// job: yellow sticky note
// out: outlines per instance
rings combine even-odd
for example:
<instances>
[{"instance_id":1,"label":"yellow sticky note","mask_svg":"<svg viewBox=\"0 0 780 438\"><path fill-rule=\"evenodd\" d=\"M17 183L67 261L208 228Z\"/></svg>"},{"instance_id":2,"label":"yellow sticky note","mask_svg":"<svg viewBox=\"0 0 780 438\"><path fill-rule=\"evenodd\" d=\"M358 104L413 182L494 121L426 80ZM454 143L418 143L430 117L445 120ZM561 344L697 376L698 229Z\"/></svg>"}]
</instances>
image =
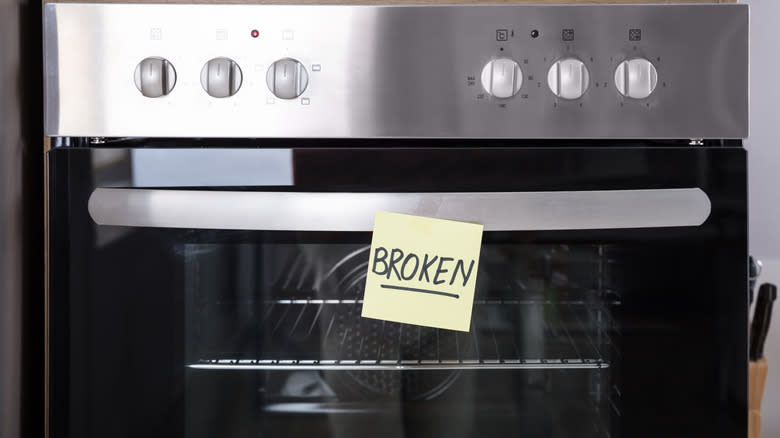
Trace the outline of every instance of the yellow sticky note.
<instances>
[{"instance_id":1,"label":"yellow sticky note","mask_svg":"<svg viewBox=\"0 0 780 438\"><path fill-rule=\"evenodd\" d=\"M363 317L469 332L483 228L482 224L476 224L385 212L376 212L362 312Z\"/></svg>"}]
</instances>

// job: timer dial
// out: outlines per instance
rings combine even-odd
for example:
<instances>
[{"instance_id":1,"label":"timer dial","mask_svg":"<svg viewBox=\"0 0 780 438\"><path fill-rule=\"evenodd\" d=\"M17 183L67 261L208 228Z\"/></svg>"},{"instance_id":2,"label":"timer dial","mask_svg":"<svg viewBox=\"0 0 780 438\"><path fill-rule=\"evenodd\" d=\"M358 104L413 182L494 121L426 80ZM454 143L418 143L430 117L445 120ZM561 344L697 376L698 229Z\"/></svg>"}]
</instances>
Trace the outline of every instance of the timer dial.
<instances>
[{"instance_id":1,"label":"timer dial","mask_svg":"<svg viewBox=\"0 0 780 438\"><path fill-rule=\"evenodd\" d=\"M220 57L212 59L205 64L201 71L200 80L202 87L210 96L218 98L223 98L232 96L237 93L242 83L242 73L240 68L236 62L228 58Z\"/></svg>"},{"instance_id":2,"label":"timer dial","mask_svg":"<svg viewBox=\"0 0 780 438\"><path fill-rule=\"evenodd\" d=\"M522 71L517 62L508 58L497 58L487 63L483 68L481 75L481 83L486 92L497 98L508 98L514 96L520 89L522 85L523 79Z\"/></svg>"},{"instance_id":3,"label":"timer dial","mask_svg":"<svg viewBox=\"0 0 780 438\"><path fill-rule=\"evenodd\" d=\"M137 88L145 97L155 98L164 96L170 93L174 87L176 82L176 72L173 66L167 59L159 57L148 57L141 61L137 66L134 73L134 81Z\"/></svg>"},{"instance_id":4,"label":"timer dial","mask_svg":"<svg viewBox=\"0 0 780 438\"><path fill-rule=\"evenodd\" d=\"M657 84L657 73L656 69L652 63L646 59L642 58L636 58L624 61L615 69L614 79L617 90L624 96L635 99L643 99L649 97L655 89Z\"/></svg>"},{"instance_id":5,"label":"timer dial","mask_svg":"<svg viewBox=\"0 0 780 438\"><path fill-rule=\"evenodd\" d=\"M294 99L301 95L307 87L309 79L308 73L303 65L297 60L290 58L283 58L273 63L268 70L266 77L267 84L270 91L276 96L282 99Z\"/></svg>"},{"instance_id":6,"label":"timer dial","mask_svg":"<svg viewBox=\"0 0 780 438\"><path fill-rule=\"evenodd\" d=\"M551 91L559 98L570 100L578 99L583 96L587 89L589 84L589 71L583 62L575 58L564 58L554 63L550 68L548 72L548 85Z\"/></svg>"}]
</instances>

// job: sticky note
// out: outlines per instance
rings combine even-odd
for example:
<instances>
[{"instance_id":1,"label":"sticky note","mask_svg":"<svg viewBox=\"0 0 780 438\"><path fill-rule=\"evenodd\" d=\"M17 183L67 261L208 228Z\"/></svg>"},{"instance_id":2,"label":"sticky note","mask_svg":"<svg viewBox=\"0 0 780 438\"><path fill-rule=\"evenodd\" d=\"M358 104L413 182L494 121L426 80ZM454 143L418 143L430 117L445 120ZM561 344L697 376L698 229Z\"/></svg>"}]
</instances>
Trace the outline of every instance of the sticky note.
<instances>
[{"instance_id":1,"label":"sticky note","mask_svg":"<svg viewBox=\"0 0 780 438\"><path fill-rule=\"evenodd\" d=\"M363 317L417 325L464 331L469 331L480 254L483 225L386 212L376 212L362 312Z\"/></svg>"}]
</instances>

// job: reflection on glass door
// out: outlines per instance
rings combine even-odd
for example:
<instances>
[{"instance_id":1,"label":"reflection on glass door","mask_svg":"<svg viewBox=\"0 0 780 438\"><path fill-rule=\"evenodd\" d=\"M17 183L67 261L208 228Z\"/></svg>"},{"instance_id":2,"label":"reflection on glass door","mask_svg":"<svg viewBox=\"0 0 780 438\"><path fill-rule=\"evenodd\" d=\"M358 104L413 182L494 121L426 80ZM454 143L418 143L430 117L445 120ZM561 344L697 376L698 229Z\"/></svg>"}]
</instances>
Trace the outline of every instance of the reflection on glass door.
<instances>
[{"instance_id":1,"label":"reflection on glass door","mask_svg":"<svg viewBox=\"0 0 780 438\"><path fill-rule=\"evenodd\" d=\"M610 337L615 325L610 310L620 305L620 296L610 287L607 251L600 245L484 245L470 332L461 332L369 319L360 317L368 256L368 245L334 244L190 244L180 247L184 255L187 304L187 353L189 377L195 383L188 414L193 433L215 434L227 424L236 425L197 400L224 397L245 424L239 428L268 433L266 421L255 423L253 418L275 419L286 430L306 418L339 419L341 429L305 420L316 436L339 436L364 421L384 423L389 436L396 436L412 406L417 412L411 415L420 425L408 436L460 434L490 436L488 424L507 422L521 428L551 428L537 436L609 436L611 416L619 415L619 389L610 370L618 356ZM455 431L434 425L441 421L459 425ZM393 417L403 410L404 420Z\"/></svg>"}]
</instances>

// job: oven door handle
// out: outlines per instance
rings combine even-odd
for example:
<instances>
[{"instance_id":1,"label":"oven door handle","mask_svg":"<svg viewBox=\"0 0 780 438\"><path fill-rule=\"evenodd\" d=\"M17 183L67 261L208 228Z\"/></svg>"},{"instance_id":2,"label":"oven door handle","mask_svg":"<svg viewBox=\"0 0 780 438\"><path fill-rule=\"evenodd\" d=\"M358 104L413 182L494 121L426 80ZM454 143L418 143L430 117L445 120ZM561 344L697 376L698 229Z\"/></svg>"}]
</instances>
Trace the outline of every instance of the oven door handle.
<instances>
[{"instance_id":1,"label":"oven door handle","mask_svg":"<svg viewBox=\"0 0 780 438\"><path fill-rule=\"evenodd\" d=\"M700 188L587 191L489 192L380 193L235 191L126 188L96 188L90 197L88 207L92 219L99 225L172 228L287 231L372 231L376 211L386 211L483 224L485 231L621 229L699 226L709 217L712 206L708 197Z\"/></svg>"}]
</instances>

